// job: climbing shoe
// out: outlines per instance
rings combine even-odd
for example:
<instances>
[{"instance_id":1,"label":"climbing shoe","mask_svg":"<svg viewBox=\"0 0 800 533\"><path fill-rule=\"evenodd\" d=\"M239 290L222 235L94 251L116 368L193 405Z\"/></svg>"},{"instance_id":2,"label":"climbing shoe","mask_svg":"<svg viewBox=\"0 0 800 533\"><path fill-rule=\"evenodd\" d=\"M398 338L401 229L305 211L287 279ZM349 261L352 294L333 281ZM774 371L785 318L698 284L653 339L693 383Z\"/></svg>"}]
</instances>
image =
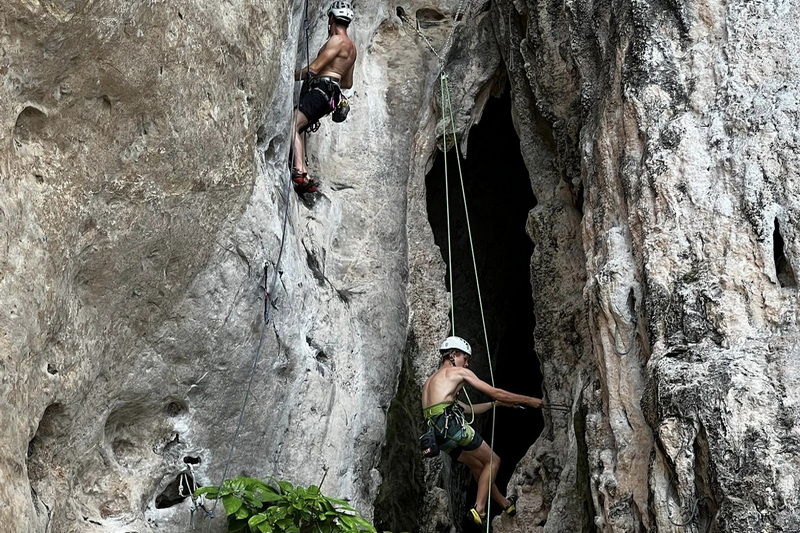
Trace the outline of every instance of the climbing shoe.
<instances>
[{"instance_id":1,"label":"climbing shoe","mask_svg":"<svg viewBox=\"0 0 800 533\"><path fill-rule=\"evenodd\" d=\"M507 515L512 517L516 515L516 505L517 497L518 496L514 495L507 498L510 502L508 506L503 508L503 512Z\"/></svg>"},{"instance_id":2,"label":"climbing shoe","mask_svg":"<svg viewBox=\"0 0 800 533\"><path fill-rule=\"evenodd\" d=\"M486 514L479 514L475 508L471 508L468 515L471 521L477 525L483 525L486 519Z\"/></svg>"},{"instance_id":3,"label":"climbing shoe","mask_svg":"<svg viewBox=\"0 0 800 533\"><path fill-rule=\"evenodd\" d=\"M307 173L299 171L297 168L292 168L291 173L291 177L294 184L295 191L300 194L317 192L317 185L312 178L308 177Z\"/></svg>"}]
</instances>

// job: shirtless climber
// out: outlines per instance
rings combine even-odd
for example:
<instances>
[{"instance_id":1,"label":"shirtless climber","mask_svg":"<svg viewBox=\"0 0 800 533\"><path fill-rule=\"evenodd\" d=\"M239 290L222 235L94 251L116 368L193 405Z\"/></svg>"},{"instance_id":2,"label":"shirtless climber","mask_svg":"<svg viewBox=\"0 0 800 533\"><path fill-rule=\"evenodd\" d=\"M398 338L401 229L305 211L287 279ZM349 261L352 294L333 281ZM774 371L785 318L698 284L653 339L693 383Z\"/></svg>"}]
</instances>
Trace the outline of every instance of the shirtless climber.
<instances>
[{"instance_id":1,"label":"shirtless climber","mask_svg":"<svg viewBox=\"0 0 800 533\"><path fill-rule=\"evenodd\" d=\"M477 482L477 493L475 505L470 511L469 518L478 525L484 524L486 519L485 509L490 478L492 497L509 516L516 515L515 498L509 499L505 498L494 483L501 460L465 420L464 413L480 414L489 410L495 404L509 407L524 406L539 408L544 405L541 399L512 393L492 386L479 379L472 371L468 370L471 347L463 338L451 336L444 341L440 348L442 359L439 369L423 384L422 401L425 419L434 432L439 449L468 466ZM470 406L455 399L465 383L495 400Z\"/></svg>"},{"instance_id":2,"label":"shirtless climber","mask_svg":"<svg viewBox=\"0 0 800 533\"><path fill-rule=\"evenodd\" d=\"M296 73L295 79L304 81L298 107L294 115L293 163L292 176L296 191L300 194L317 191L317 184L308 174L305 158L304 144L301 135L308 127L336 109L342 97L341 88L348 89L352 87L354 66L357 55L356 47L347 34L347 29L354 16L354 12L349 2L345 0L334 0L328 11L328 29L329 37L312 63Z\"/></svg>"}]
</instances>

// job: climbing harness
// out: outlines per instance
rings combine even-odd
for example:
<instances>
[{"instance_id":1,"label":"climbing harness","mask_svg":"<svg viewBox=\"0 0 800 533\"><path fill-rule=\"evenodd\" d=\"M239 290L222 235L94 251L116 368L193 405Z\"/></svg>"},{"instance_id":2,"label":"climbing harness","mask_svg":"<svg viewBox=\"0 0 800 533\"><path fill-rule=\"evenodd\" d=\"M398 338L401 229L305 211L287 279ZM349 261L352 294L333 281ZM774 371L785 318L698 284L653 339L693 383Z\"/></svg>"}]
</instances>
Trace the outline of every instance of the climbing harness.
<instances>
[{"instance_id":1,"label":"climbing harness","mask_svg":"<svg viewBox=\"0 0 800 533\"><path fill-rule=\"evenodd\" d=\"M476 434L474 430L466 421L464 411L458 403L452 402L443 402L429 407L424 410L424 417L430 430L434 435L439 449L449 452L457 448L469 449L465 446L472 444L477 447L483 439L476 440Z\"/></svg>"},{"instance_id":2,"label":"climbing harness","mask_svg":"<svg viewBox=\"0 0 800 533\"><path fill-rule=\"evenodd\" d=\"M331 118L336 122L343 122L349 110L349 101L342 95L339 79L331 76L313 76L304 80L300 92L300 98L312 91L314 91L323 96L328 106L328 113L333 112L334 116ZM317 120L305 127L307 132L314 133L320 128L320 120ZM340 106L348 106L343 116L341 112L337 113Z\"/></svg>"}]
</instances>

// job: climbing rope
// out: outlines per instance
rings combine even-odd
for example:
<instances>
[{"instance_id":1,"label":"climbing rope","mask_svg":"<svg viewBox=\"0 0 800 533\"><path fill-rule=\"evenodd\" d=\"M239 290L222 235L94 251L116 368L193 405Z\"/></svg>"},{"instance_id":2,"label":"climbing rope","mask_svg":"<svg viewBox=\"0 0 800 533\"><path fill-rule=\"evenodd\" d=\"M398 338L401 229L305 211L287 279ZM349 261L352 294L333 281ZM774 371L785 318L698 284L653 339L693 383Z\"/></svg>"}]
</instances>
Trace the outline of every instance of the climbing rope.
<instances>
[{"instance_id":1,"label":"climbing rope","mask_svg":"<svg viewBox=\"0 0 800 533\"><path fill-rule=\"evenodd\" d=\"M261 356L261 351L267 329L266 321L263 325L258 345L253 356L251 369L237 422L237 425L230 443L229 452L225 464L221 481L218 487L218 493L221 492L224 482L227 478L232 460L235 448L241 429L247 404L259 361ZM216 498L208 515L213 518L219 498ZM211 521L209 521L207 531L210 531L211 525Z\"/></svg>"},{"instance_id":2,"label":"climbing rope","mask_svg":"<svg viewBox=\"0 0 800 533\"><path fill-rule=\"evenodd\" d=\"M637 331L636 332L637 324L637 318L634 314L632 322L632 328L630 341L629 341L627 350L621 351L619 341L619 324L615 320L614 345L615 349L618 354L623 356L629 354L633 347L636 339Z\"/></svg>"},{"instance_id":3,"label":"climbing rope","mask_svg":"<svg viewBox=\"0 0 800 533\"><path fill-rule=\"evenodd\" d=\"M442 70L440 74L441 102L443 125L443 137L445 190L448 242L448 263L450 278L451 327L455 336L456 330L453 275L452 244L450 216L449 182L447 158L447 126L449 118L455 151L459 180L461 187L469 246L472 260L483 332L490 375L490 384L495 387L494 375L483 303L472 234L460 155L448 79L447 75ZM490 451L489 474L486 513L486 531L489 532L491 509L491 497L494 480L492 475L494 454L493 447L495 437L496 405L493 401L492 410L491 437L489 443ZM474 421L474 411L466 389L462 389L467 397Z\"/></svg>"},{"instance_id":4,"label":"climbing rope","mask_svg":"<svg viewBox=\"0 0 800 533\"><path fill-rule=\"evenodd\" d=\"M288 223L288 216L291 199L291 190L292 182L290 177L287 183L281 234L278 255L273 267L272 281L268 284L268 263L264 263L263 284L264 310L263 315L263 323L258 344L252 358L252 363L235 430L230 443L228 454L224 465L222 478L218 486L218 494L221 490L227 478L238 438L240 434L257 367L260 360L268 325L270 321L270 307L278 279ZM198 504L192 495L191 524L194 530L194 514L198 507L202 509L208 517L213 519L219 498L215 499L210 511L205 508L202 503ZM304 15L303 28L305 33L306 55L306 61L309 66L308 7L308 0L304 4ZM296 122L294 110L297 106L297 99L293 97L292 122L292 143L293 145ZM194 472L189 464L192 482L194 482ZM207 525L207 532L211 527L211 519ZM195 485L192 494L197 489Z\"/></svg>"},{"instance_id":5,"label":"climbing rope","mask_svg":"<svg viewBox=\"0 0 800 533\"><path fill-rule=\"evenodd\" d=\"M696 498L694 500L689 517L684 521L675 521L672 517L672 506L675 505L671 497L668 496L668 518L671 523L676 526L683 527L687 526L695 521L700 516L700 508L701 506L709 508L709 503L712 502L711 498L707 496ZM709 531L713 520L709 519L703 529L707 532Z\"/></svg>"},{"instance_id":6,"label":"climbing rope","mask_svg":"<svg viewBox=\"0 0 800 533\"><path fill-rule=\"evenodd\" d=\"M477 0L461 0L457 8L456 13L453 19L453 24L447 38L441 49L447 52L453 41L455 32L460 23L465 22L469 17ZM407 15L399 15L400 20L407 25L423 40L426 45L439 61L440 71L443 71L446 62L442 55L436 49L430 41L421 30L419 23L413 24ZM463 9L466 3L467 9Z\"/></svg>"},{"instance_id":7,"label":"climbing rope","mask_svg":"<svg viewBox=\"0 0 800 533\"><path fill-rule=\"evenodd\" d=\"M448 271L450 290L450 299L451 323L453 330L453 334L455 334L455 323L454 283L452 253L451 220L450 212L449 183L447 157L448 148L447 145L447 138L446 121L442 120L442 130L444 161L444 172L445 192L446 214L447 240L448 246ZM446 75L440 75L440 86L442 97L442 108L444 114L444 97L446 85ZM456 152L458 152L457 145Z\"/></svg>"}]
</instances>

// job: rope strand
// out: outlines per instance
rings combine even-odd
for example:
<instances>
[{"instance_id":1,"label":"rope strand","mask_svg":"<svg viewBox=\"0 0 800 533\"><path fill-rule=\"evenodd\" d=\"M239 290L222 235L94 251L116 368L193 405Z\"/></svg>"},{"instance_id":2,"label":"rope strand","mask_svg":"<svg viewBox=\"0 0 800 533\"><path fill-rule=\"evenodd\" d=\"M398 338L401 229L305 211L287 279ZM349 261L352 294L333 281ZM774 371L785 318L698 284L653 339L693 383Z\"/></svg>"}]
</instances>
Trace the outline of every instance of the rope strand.
<instances>
[{"instance_id":1,"label":"rope strand","mask_svg":"<svg viewBox=\"0 0 800 533\"><path fill-rule=\"evenodd\" d=\"M455 335L456 328L455 315L454 292L453 266L452 255L451 221L450 212L449 185L447 154L448 150L447 145L447 140L446 121L442 121L443 140L445 195L447 230L448 258L448 271L450 290L450 302L451 324L452 335ZM442 97L443 117L444 119L444 97L446 86L446 74L442 73L440 77L440 89ZM458 150L456 146L456 154L458 157Z\"/></svg>"},{"instance_id":2,"label":"rope strand","mask_svg":"<svg viewBox=\"0 0 800 533\"><path fill-rule=\"evenodd\" d=\"M289 207L291 200L291 188L292 182L289 178L287 185L281 235L278 255L274 265L272 280L268 285L267 279L268 275L267 265L265 262L263 283L264 291L264 304L263 323L258 344L252 359L252 363L235 431L231 440L227 458L224 465L222 478L218 486L218 493L221 491L229 472L238 438L240 434L252 386L260 358L269 320L269 308L271 300L271 294L274 290L278 279L279 267L284 248L288 217ZM306 44L306 61L310 60L308 51L309 47L308 28L308 0L306 0L304 8L304 20L303 25L305 30ZM293 144L296 125L294 109L297 105L293 96L292 119L291 123ZM211 510L206 512L209 517L213 518L219 498L216 498ZM211 519L207 525L207 532L211 529Z\"/></svg>"},{"instance_id":3,"label":"rope strand","mask_svg":"<svg viewBox=\"0 0 800 533\"><path fill-rule=\"evenodd\" d=\"M489 368L491 386L495 386L494 375L485 317L477 267L466 196L466 192L455 124L451 95L447 76L443 71L440 75L443 125L443 145L446 150L447 142L447 135L446 126L449 118L455 151L458 172L464 206L469 245L475 278L483 334L486 345L487 360ZM450 275L450 294L452 318L452 330L455 335L453 270L449 197L449 190L447 168L447 150L444 154L445 166L445 181L448 242L448 260ZM493 402L492 409L492 415L491 434L489 447L491 452L489 465L490 473L488 484L486 514L487 520L485 530L489 533L491 510L491 497L494 480L492 475L494 454L493 447L495 434L496 406ZM462 389L467 397L472 411L472 404L465 389ZM474 410L472 414L474 419Z\"/></svg>"}]
</instances>

